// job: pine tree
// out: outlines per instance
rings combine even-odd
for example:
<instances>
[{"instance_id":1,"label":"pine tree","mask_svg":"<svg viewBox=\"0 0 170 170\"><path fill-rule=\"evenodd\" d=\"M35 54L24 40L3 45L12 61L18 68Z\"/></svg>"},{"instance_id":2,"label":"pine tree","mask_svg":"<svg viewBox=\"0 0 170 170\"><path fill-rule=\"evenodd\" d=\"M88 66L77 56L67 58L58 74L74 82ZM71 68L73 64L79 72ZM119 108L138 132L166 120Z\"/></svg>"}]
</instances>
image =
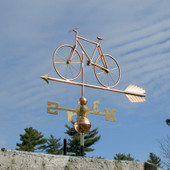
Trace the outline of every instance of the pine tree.
<instances>
[{"instance_id":1,"label":"pine tree","mask_svg":"<svg viewBox=\"0 0 170 170\"><path fill-rule=\"evenodd\" d=\"M68 143L67 152L70 153L71 153L71 155L79 156L80 154L80 135L74 128L74 123L72 120L71 125L72 126L66 125L65 126L67 129L65 133L69 135L70 137L70 139L68 139ZM84 155L86 155L86 152L89 152L94 150L95 149L90 147L95 144L100 138L102 136L97 136L98 132L98 128L96 128L92 130L86 133L85 132L84 139L84 153L85 151Z\"/></svg>"},{"instance_id":2,"label":"pine tree","mask_svg":"<svg viewBox=\"0 0 170 170\"><path fill-rule=\"evenodd\" d=\"M119 153L114 156L114 160L123 160L134 161L134 158L130 156L132 155L128 154L126 154L128 155Z\"/></svg>"},{"instance_id":3,"label":"pine tree","mask_svg":"<svg viewBox=\"0 0 170 170\"><path fill-rule=\"evenodd\" d=\"M166 119L166 123L169 127L170 125L170 119Z\"/></svg>"},{"instance_id":4,"label":"pine tree","mask_svg":"<svg viewBox=\"0 0 170 170\"><path fill-rule=\"evenodd\" d=\"M56 154L54 155L62 154L62 147L61 149L62 145L60 141L61 141L61 138L56 139L58 138L56 138L52 135L50 135L50 138L48 138L46 143L43 147L43 149L47 152L45 153L52 154Z\"/></svg>"},{"instance_id":5,"label":"pine tree","mask_svg":"<svg viewBox=\"0 0 170 170\"><path fill-rule=\"evenodd\" d=\"M22 142L23 143L19 143L15 144L19 147L15 149L17 150L24 151L28 151L32 152L37 151L42 149L43 144L47 143L46 142L46 141L45 137L44 139L42 133L37 131L38 130L31 128L33 127L31 127L23 129L25 130L25 134L20 134L20 139Z\"/></svg>"},{"instance_id":6,"label":"pine tree","mask_svg":"<svg viewBox=\"0 0 170 170\"><path fill-rule=\"evenodd\" d=\"M157 156L155 156L157 155L151 152L149 156L149 160L146 161L153 164L154 164L158 166L160 166L161 158L160 158Z\"/></svg>"}]
</instances>

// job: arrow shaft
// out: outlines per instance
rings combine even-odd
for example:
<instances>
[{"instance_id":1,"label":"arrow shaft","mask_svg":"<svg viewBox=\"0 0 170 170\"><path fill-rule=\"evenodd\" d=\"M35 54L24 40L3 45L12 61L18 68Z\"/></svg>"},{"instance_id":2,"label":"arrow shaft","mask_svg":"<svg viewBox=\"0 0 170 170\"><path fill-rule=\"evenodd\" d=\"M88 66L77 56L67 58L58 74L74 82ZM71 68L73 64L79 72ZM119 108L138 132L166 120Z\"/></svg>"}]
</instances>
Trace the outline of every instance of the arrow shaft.
<instances>
[{"instance_id":1,"label":"arrow shaft","mask_svg":"<svg viewBox=\"0 0 170 170\"><path fill-rule=\"evenodd\" d=\"M125 91L121 90L108 88L94 85L86 84L78 82L74 82L72 81L59 79L50 77L48 77L48 80L56 81L64 83L74 84L75 85L86 86L87 87L100 89L110 91L121 93L132 95L134 95L144 97L147 95L139 93Z\"/></svg>"},{"instance_id":2,"label":"arrow shaft","mask_svg":"<svg viewBox=\"0 0 170 170\"><path fill-rule=\"evenodd\" d=\"M100 112L89 112L89 114L102 115L104 115L105 117L106 113Z\"/></svg>"},{"instance_id":3,"label":"arrow shaft","mask_svg":"<svg viewBox=\"0 0 170 170\"><path fill-rule=\"evenodd\" d=\"M57 110L69 111L74 112L75 112L75 109L64 108L58 107Z\"/></svg>"}]
</instances>

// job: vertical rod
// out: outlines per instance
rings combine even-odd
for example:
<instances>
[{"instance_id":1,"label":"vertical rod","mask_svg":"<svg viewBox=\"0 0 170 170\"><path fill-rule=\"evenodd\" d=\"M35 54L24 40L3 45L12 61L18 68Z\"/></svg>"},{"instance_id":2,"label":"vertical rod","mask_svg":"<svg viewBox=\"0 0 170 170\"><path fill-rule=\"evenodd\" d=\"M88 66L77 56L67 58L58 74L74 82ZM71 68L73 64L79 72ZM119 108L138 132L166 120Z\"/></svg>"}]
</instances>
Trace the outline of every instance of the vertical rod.
<instances>
[{"instance_id":1,"label":"vertical rod","mask_svg":"<svg viewBox=\"0 0 170 170\"><path fill-rule=\"evenodd\" d=\"M82 50L82 97L84 97L84 52Z\"/></svg>"},{"instance_id":2,"label":"vertical rod","mask_svg":"<svg viewBox=\"0 0 170 170\"><path fill-rule=\"evenodd\" d=\"M64 155L67 155L67 139L65 139L63 140L64 146Z\"/></svg>"},{"instance_id":3,"label":"vertical rod","mask_svg":"<svg viewBox=\"0 0 170 170\"><path fill-rule=\"evenodd\" d=\"M80 133L80 156L84 156L84 133Z\"/></svg>"},{"instance_id":4,"label":"vertical rod","mask_svg":"<svg viewBox=\"0 0 170 170\"><path fill-rule=\"evenodd\" d=\"M82 97L84 97L84 53L82 50L82 83L81 87ZM84 156L84 133L80 133L80 156Z\"/></svg>"}]
</instances>

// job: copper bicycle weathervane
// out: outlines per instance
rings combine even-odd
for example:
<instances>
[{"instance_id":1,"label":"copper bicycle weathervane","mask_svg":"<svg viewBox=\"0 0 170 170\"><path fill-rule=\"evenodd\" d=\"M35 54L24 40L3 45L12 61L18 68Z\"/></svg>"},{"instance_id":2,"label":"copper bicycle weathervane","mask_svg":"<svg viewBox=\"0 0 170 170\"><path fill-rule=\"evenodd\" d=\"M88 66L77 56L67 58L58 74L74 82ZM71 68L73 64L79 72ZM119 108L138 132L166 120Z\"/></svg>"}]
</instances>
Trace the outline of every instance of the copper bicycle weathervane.
<instances>
[{"instance_id":1,"label":"copper bicycle weathervane","mask_svg":"<svg viewBox=\"0 0 170 170\"><path fill-rule=\"evenodd\" d=\"M88 87L121 93L125 93L130 102L145 102L145 90L141 88L134 85L130 85L124 90L113 89L119 82L121 77L121 73L119 65L115 58L108 54L104 54L102 49L100 45L100 41L104 39L101 37L97 37L98 41L96 42L87 39L79 36L77 28L75 28L68 32L75 32L75 42L73 46L66 44L60 46L54 51L53 58L53 65L55 70L61 79L51 77L47 74L43 76L39 76L43 79L49 84L49 80L65 83L77 85L81 86L81 97L79 100L79 104L76 109L66 108L59 107L59 103L52 101L48 101L48 105L47 110L48 113L58 115L58 110L62 110L67 111L68 117L68 121L72 121L73 116L77 115L78 117L74 125L76 131L80 133L81 144L80 146L81 156L85 155L84 154L84 133L88 132L91 126L90 121L86 117L90 114L94 114L101 115L105 116L105 120L116 121L115 114L116 110L114 109L111 110L105 107L105 112L100 112L98 106L100 103L100 101L94 101L93 107L89 108L86 105L88 100L84 96L84 87ZM90 84L86 84L84 81L84 65L85 65L94 67L94 73L97 80L102 86L98 86ZM90 57L79 40L85 41L95 45L94 51ZM81 82L72 81L76 79L81 75ZM94 62L94 57L97 51L99 55ZM81 50L81 56L77 48L78 45ZM88 58L85 63L85 57Z\"/></svg>"},{"instance_id":2,"label":"copper bicycle weathervane","mask_svg":"<svg viewBox=\"0 0 170 170\"><path fill-rule=\"evenodd\" d=\"M81 97L79 100L79 105L76 109L64 108L59 107L59 104L56 102L49 101L48 104L47 112L51 114L58 114L58 110L63 110L67 111L68 115L68 121L71 121L73 116L77 115L78 118L75 124L75 129L81 133L85 133L89 130L91 125L89 121L86 117L90 114L96 114L105 116L105 120L111 119L111 121L115 121L115 109L110 110L110 109L105 108L105 112L100 112L100 109L98 109L98 105L101 101L95 101L93 107L89 108L86 105L88 100L84 96L84 87L94 88L116 92L125 94L131 102L145 102L145 90L134 85L130 85L124 90L113 89L119 82L121 77L121 73L119 65L115 58L108 54L104 54L102 49L100 45L100 41L104 39L101 37L97 37L98 41L96 42L89 40L78 35L78 28L73 29L69 32L75 32L75 42L73 46L66 44L60 46L54 51L53 58L53 65L55 70L61 79L50 77L49 78L49 74L40 77L43 79L49 84L49 80L65 83L77 85L82 86ZM102 86L98 86L84 83L84 64L94 67L94 73L97 80ZM85 41L95 45L94 51L90 57L87 52L79 40ZM72 81L76 79L81 75L83 81L79 82ZM94 62L94 57L97 51L99 55ZM77 48L78 46L81 50L81 55ZM87 58L86 63L85 61L85 57Z\"/></svg>"}]
</instances>

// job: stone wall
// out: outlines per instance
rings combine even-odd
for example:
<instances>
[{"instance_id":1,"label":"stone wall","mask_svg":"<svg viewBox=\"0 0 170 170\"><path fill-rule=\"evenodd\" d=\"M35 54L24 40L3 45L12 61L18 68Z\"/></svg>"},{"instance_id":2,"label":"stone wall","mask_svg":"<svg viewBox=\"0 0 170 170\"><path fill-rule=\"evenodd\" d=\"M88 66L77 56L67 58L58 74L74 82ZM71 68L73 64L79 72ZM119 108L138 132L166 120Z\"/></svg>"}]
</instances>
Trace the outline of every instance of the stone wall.
<instances>
[{"instance_id":1,"label":"stone wall","mask_svg":"<svg viewBox=\"0 0 170 170\"><path fill-rule=\"evenodd\" d=\"M43 154L28 152L19 151L15 151L3 149L1 149L0 152L0 170L164 170L151 164L143 162L123 161L108 160L102 159L97 159L81 157L66 156L58 155Z\"/></svg>"}]
</instances>

